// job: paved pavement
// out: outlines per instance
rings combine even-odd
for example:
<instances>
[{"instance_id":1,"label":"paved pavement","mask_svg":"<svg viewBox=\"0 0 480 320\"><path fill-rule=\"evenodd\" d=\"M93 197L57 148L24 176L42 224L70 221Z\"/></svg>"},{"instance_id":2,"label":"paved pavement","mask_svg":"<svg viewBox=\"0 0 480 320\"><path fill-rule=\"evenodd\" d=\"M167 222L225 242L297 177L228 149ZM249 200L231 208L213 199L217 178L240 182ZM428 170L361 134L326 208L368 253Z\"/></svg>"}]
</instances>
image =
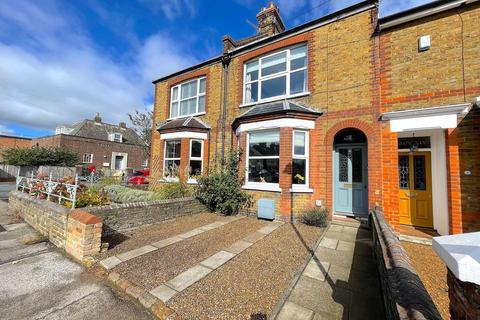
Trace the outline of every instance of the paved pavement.
<instances>
[{"instance_id":1,"label":"paved pavement","mask_svg":"<svg viewBox=\"0 0 480 320\"><path fill-rule=\"evenodd\" d=\"M384 319L383 305L377 268L372 253L372 243L370 230L362 228L336 224L332 224L327 231L311 259L296 283L275 320L286 320L290 319L301 320L338 319Z\"/></svg>"},{"instance_id":2,"label":"paved pavement","mask_svg":"<svg viewBox=\"0 0 480 320\"><path fill-rule=\"evenodd\" d=\"M0 223L6 231L0 231L0 318L5 320L10 319L59 319L64 320L97 319L154 319L143 308L123 299L96 278L84 272L83 267L69 260L49 243L41 243L27 246L21 243L21 237L34 231L24 223L12 224L8 225L6 202L0 200Z\"/></svg>"},{"instance_id":3,"label":"paved pavement","mask_svg":"<svg viewBox=\"0 0 480 320\"><path fill-rule=\"evenodd\" d=\"M4 199L8 199L8 193L11 191L15 189L15 182L0 182L0 200Z\"/></svg>"}]
</instances>

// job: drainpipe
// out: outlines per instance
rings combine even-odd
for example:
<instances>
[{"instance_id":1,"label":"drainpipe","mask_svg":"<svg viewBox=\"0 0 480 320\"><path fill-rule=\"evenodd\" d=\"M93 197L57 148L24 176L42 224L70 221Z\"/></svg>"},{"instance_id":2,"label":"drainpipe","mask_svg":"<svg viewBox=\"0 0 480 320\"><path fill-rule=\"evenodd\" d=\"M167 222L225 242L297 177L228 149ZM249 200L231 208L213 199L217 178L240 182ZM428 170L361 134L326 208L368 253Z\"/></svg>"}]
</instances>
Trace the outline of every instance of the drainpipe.
<instances>
[{"instance_id":1,"label":"drainpipe","mask_svg":"<svg viewBox=\"0 0 480 320\"><path fill-rule=\"evenodd\" d=\"M223 73L223 102L221 122L221 160L222 169L225 163L225 147L226 131L227 109L227 98L228 76L228 70L229 64L231 60L231 56L228 52L223 55L222 59Z\"/></svg>"}]
</instances>

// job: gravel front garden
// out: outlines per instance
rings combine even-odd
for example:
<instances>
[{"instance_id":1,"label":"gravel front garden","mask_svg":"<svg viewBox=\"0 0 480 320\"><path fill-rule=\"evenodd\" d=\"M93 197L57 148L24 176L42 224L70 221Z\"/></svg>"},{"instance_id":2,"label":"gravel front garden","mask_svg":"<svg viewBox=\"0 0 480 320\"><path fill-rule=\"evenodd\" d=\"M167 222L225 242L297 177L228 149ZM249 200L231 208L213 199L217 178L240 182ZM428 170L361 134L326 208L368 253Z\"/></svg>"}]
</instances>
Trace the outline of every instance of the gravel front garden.
<instances>
[{"instance_id":1,"label":"gravel front garden","mask_svg":"<svg viewBox=\"0 0 480 320\"><path fill-rule=\"evenodd\" d=\"M421 279L434 302L443 319L450 319L449 308L448 288L447 281L447 268L443 262L433 250L431 246L402 241L402 245L405 249L411 259L413 267L416 269Z\"/></svg>"},{"instance_id":2,"label":"gravel front garden","mask_svg":"<svg viewBox=\"0 0 480 320\"><path fill-rule=\"evenodd\" d=\"M168 300L165 304L184 319L265 319L272 311L295 275L303 265L324 229L300 224L279 224L275 230L254 243L248 248L198 281ZM141 255L117 265L109 272L114 272L141 289L148 291L160 286L213 255L255 234L260 230L273 226L272 222L257 219L253 217L244 217L157 250ZM151 226L140 228L130 233L106 253L102 253L99 259L116 256L160 240L166 239L221 220L226 218L217 214L206 213L192 216L186 216Z\"/></svg>"}]
</instances>

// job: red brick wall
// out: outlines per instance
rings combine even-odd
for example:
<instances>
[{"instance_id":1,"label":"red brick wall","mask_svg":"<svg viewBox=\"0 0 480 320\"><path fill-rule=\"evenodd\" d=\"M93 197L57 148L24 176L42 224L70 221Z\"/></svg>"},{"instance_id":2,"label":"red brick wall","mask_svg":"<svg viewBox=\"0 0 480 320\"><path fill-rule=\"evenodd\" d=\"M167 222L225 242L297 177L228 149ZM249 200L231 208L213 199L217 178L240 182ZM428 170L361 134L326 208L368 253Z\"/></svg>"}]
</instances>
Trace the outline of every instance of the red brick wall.
<instances>
[{"instance_id":1,"label":"red brick wall","mask_svg":"<svg viewBox=\"0 0 480 320\"><path fill-rule=\"evenodd\" d=\"M0 162L2 159L2 153L3 151L8 149L17 147L21 148L26 147L31 147L32 145L32 140L27 138L16 137L10 136L4 136L0 135Z\"/></svg>"}]
</instances>

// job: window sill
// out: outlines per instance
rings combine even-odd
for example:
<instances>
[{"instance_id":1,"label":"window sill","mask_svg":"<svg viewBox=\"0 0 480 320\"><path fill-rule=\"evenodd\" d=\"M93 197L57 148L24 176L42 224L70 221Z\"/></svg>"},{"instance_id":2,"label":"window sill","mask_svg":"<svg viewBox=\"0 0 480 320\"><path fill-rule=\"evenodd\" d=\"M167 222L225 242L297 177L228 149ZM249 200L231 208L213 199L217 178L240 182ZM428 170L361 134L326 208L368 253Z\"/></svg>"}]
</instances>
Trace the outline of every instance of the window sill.
<instances>
[{"instance_id":1,"label":"window sill","mask_svg":"<svg viewBox=\"0 0 480 320\"><path fill-rule=\"evenodd\" d=\"M201 112L199 113L198 113L186 115L175 117L168 118L166 119L167 121L170 120L185 118L187 118L193 116L199 116L204 115L207 113L205 112Z\"/></svg>"},{"instance_id":2,"label":"window sill","mask_svg":"<svg viewBox=\"0 0 480 320\"><path fill-rule=\"evenodd\" d=\"M187 183L190 184L198 184L198 181L195 179L188 179Z\"/></svg>"},{"instance_id":3,"label":"window sill","mask_svg":"<svg viewBox=\"0 0 480 320\"><path fill-rule=\"evenodd\" d=\"M309 188L291 188L290 191L292 193L312 193L314 192L313 189Z\"/></svg>"},{"instance_id":4,"label":"window sill","mask_svg":"<svg viewBox=\"0 0 480 320\"><path fill-rule=\"evenodd\" d=\"M279 185L271 184L246 184L242 186L242 189L252 190L269 191L276 192L280 192L283 190L277 186Z\"/></svg>"},{"instance_id":5,"label":"window sill","mask_svg":"<svg viewBox=\"0 0 480 320\"><path fill-rule=\"evenodd\" d=\"M255 105L265 103L278 101L282 100L289 99L297 98L310 95L310 92L305 92L301 93L288 96L284 96L276 97L259 101L257 102L241 104L239 107L241 108L245 107L249 107Z\"/></svg>"},{"instance_id":6,"label":"window sill","mask_svg":"<svg viewBox=\"0 0 480 320\"><path fill-rule=\"evenodd\" d=\"M180 180L177 178L165 178L165 177L161 179L158 180L161 182L177 182Z\"/></svg>"}]
</instances>

